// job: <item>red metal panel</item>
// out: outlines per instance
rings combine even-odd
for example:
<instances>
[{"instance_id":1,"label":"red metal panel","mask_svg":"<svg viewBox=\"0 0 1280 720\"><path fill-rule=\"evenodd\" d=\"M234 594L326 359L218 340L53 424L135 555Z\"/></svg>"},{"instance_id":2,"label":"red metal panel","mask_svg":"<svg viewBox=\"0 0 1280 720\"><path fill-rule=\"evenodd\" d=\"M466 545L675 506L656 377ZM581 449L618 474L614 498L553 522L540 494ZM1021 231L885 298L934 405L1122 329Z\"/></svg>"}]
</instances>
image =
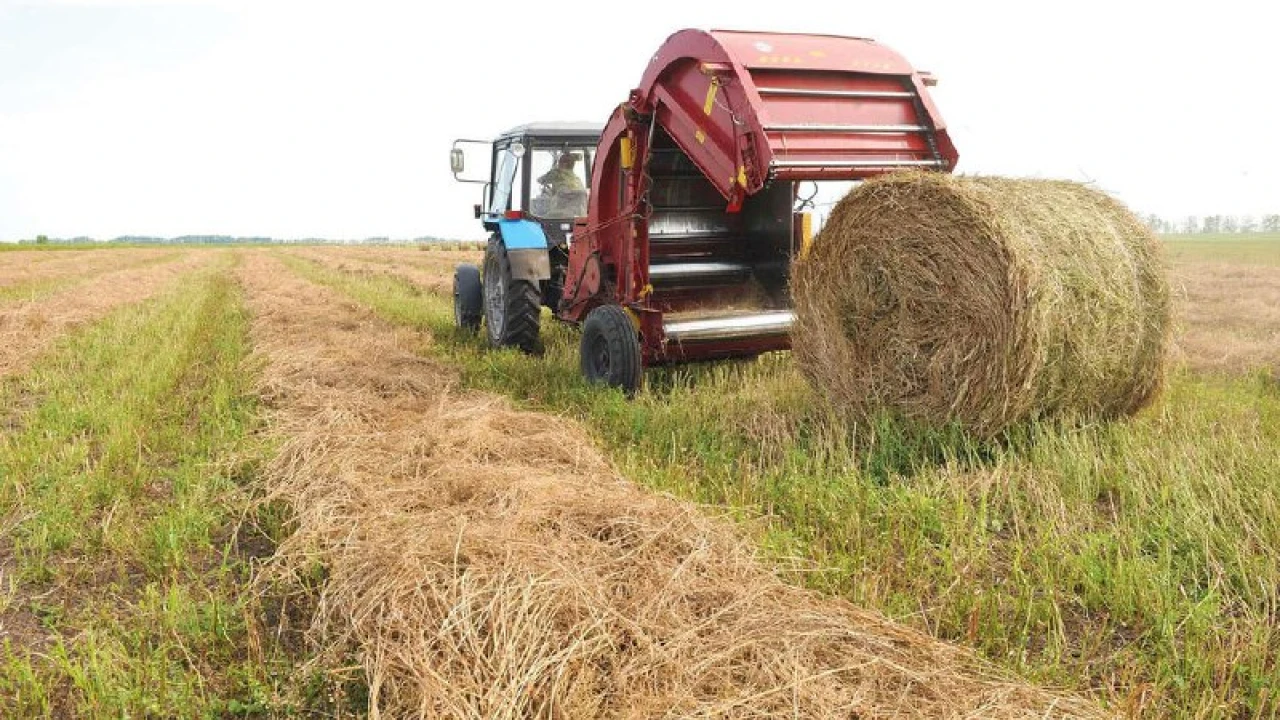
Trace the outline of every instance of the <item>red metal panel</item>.
<instances>
[{"instance_id":1,"label":"red metal panel","mask_svg":"<svg viewBox=\"0 0 1280 720\"><path fill-rule=\"evenodd\" d=\"M864 72L899 75L910 75L914 70L898 53L870 39L827 35L749 32L722 30L712 30L711 34L740 65L749 68L775 67L796 68L842 72Z\"/></svg>"},{"instance_id":2,"label":"red metal panel","mask_svg":"<svg viewBox=\"0 0 1280 720\"><path fill-rule=\"evenodd\" d=\"M652 352L652 357L646 359L646 365L653 365L723 359L737 357L750 357L767 352L787 350L791 347L790 339L787 335L770 337L687 344L666 343Z\"/></svg>"},{"instance_id":3,"label":"red metal panel","mask_svg":"<svg viewBox=\"0 0 1280 720\"><path fill-rule=\"evenodd\" d=\"M746 196L759 192L772 180L833 179L853 180L904 167L927 167L950 172L959 157L919 74L895 51L868 39L815 35L686 30L672 35L654 56L629 100L617 109L603 134L593 170L588 222L576 226L560 316L576 322L601 303L622 303L638 315L645 364L733 356L786 348L786 337L731 340L674 346L662 341L662 311L682 305L680 290L656 300L650 283L649 203L664 205L660 192L650 199L646 166L659 178L658 165L648 166L655 123L665 132L664 149L674 143L709 182L706 192L719 192L733 217ZM668 236L655 251L658 258L696 256L707 248ZM662 172L668 202L680 195L680 172ZM624 138L634 150L634 166L627 170L621 156Z\"/></svg>"},{"instance_id":4,"label":"red metal panel","mask_svg":"<svg viewBox=\"0 0 1280 720\"><path fill-rule=\"evenodd\" d=\"M758 191L768 179L856 179L899 167L929 167L950 171L958 157L916 71L897 53L871 40L830 36L686 30L672 36L656 54L636 92L642 114L657 111L667 131L729 201Z\"/></svg>"}]
</instances>

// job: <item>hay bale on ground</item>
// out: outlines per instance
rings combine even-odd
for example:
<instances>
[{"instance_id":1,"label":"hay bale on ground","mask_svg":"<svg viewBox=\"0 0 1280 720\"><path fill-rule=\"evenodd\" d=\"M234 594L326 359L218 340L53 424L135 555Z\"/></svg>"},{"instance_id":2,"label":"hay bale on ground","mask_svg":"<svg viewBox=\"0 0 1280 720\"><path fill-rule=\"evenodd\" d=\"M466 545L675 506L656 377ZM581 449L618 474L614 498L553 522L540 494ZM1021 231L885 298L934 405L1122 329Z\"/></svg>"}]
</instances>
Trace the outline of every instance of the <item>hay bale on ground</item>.
<instances>
[{"instance_id":1,"label":"hay bale on ground","mask_svg":"<svg viewBox=\"0 0 1280 720\"><path fill-rule=\"evenodd\" d=\"M796 262L791 280L797 318L793 334L794 354L805 376L840 405L863 418L885 409L930 425L958 423L977 435L992 436L1014 423L1062 413L1104 417L1131 414L1149 403L1162 387L1169 330L1169 296L1158 240L1125 206L1101 192L1073 182L904 172L865 182L838 203L806 257Z\"/></svg>"}]
</instances>

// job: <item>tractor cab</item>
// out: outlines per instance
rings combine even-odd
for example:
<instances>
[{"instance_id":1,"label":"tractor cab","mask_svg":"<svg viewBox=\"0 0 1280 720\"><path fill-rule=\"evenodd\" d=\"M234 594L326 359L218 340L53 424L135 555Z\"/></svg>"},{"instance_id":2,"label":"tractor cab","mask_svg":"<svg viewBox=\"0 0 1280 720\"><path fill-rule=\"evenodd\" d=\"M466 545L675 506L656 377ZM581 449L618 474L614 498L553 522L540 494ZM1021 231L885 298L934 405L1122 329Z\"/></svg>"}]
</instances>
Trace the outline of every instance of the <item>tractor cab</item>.
<instances>
[{"instance_id":1,"label":"tractor cab","mask_svg":"<svg viewBox=\"0 0 1280 720\"><path fill-rule=\"evenodd\" d=\"M493 345L516 346L530 351L536 346L541 306L557 309L565 284L571 235L575 219L586 216L592 169L603 125L598 123L547 122L522 125L504 132L495 141L455 140L451 154L451 168L456 180L483 184L481 202L474 206L474 215L491 234L485 256L483 276L474 268L460 269L454 285L463 287L462 296L455 288L455 303L460 326L477 327L483 317ZM468 150L489 162L488 179L466 177Z\"/></svg>"},{"instance_id":2,"label":"tractor cab","mask_svg":"<svg viewBox=\"0 0 1280 720\"><path fill-rule=\"evenodd\" d=\"M540 225L550 245L563 245L574 219L586 216L592 164L603 125L596 123L548 122L522 125L504 132L495 141L456 140L451 157L455 179L465 182L480 182L484 184L481 202L474 207L475 214L489 232L501 232L503 221L528 221ZM465 168L464 146L468 144L490 146L488 180L461 178Z\"/></svg>"}]
</instances>

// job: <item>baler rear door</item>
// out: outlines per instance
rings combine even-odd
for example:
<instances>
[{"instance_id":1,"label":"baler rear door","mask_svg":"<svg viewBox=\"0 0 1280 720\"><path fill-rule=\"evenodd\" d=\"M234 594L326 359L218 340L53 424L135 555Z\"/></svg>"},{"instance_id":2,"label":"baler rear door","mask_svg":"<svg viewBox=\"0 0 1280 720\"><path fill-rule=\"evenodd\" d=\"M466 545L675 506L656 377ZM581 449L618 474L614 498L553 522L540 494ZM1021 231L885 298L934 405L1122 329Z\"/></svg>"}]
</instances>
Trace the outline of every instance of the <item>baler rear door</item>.
<instances>
[{"instance_id":1,"label":"baler rear door","mask_svg":"<svg viewBox=\"0 0 1280 720\"><path fill-rule=\"evenodd\" d=\"M772 150L771 176L781 180L833 178L909 167L943 169L947 165L937 146L936 134L914 91L909 88L909 77L785 70L758 69L750 71L762 100L759 110L762 129Z\"/></svg>"},{"instance_id":2,"label":"baler rear door","mask_svg":"<svg viewBox=\"0 0 1280 720\"><path fill-rule=\"evenodd\" d=\"M741 154L748 163L754 158L767 161L767 167L756 169L759 174L777 180L853 180L891 170L910 168L952 170L958 157L925 87L929 75L916 72L899 54L869 39L821 36L713 31L714 35L747 73L739 76L755 117ZM768 148L753 148L762 134Z\"/></svg>"}]
</instances>

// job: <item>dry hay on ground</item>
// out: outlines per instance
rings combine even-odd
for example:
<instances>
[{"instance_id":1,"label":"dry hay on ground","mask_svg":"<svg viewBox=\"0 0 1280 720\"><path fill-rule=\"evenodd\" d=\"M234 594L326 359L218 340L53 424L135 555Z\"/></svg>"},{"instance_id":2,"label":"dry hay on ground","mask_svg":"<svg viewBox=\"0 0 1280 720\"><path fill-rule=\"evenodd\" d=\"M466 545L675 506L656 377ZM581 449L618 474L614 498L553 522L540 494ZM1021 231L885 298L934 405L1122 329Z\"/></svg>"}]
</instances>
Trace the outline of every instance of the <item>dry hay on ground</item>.
<instances>
[{"instance_id":1,"label":"dry hay on ground","mask_svg":"<svg viewBox=\"0 0 1280 720\"><path fill-rule=\"evenodd\" d=\"M1174 263L1172 274L1175 298L1177 334L1174 357L1195 370L1206 371L1246 372L1258 369L1268 369L1274 377L1280 378L1280 267L1196 261Z\"/></svg>"},{"instance_id":2,"label":"dry hay on ground","mask_svg":"<svg viewBox=\"0 0 1280 720\"><path fill-rule=\"evenodd\" d=\"M283 499L294 509L296 530L280 545L267 580L312 575L317 563L326 570L311 633L329 667L345 667L352 654L366 674L372 716L504 718L685 717L1094 717L1102 714L1089 701L1056 695L1004 677L973 654L849 605L786 584L762 565L731 523L708 518L699 509L621 481L573 423L513 409L500 398L456 391L452 372L410 351L426 340L403 329L394 331L330 292L284 273L273 258L260 256L242 272L254 318L251 332L263 371L261 392L280 451L267 468L270 500Z\"/></svg>"},{"instance_id":3,"label":"dry hay on ground","mask_svg":"<svg viewBox=\"0 0 1280 720\"><path fill-rule=\"evenodd\" d=\"M301 246L290 251L299 252L315 257L320 256L335 258L351 258L384 264L413 266L425 269L451 268L459 262L480 262L483 252L475 250L452 250L426 249L414 247L391 247L356 245L328 245L324 246Z\"/></svg>"},{"instance_id":4,"label":"dry hay on ground","mask_svg":"<svg viewBox=\"0 0 1280 720\"><path fill-rule=\"evenodd\" d=\"M455 256L451 261L413 260L408 251L399 251L399 255L408 257L375 257L370 253L344 251L339 252L316 248L295 250L293 254L318 263L328 268L365 276L378 276L401 279L429 293L448 294L452 292L453 272L456 264L473 260L471 256L461 252L451 253Z\"/></svg>"},{"instance_id":5,"label":"dry hay on ground","mask_svg":"<svg viewBox=\"0 0 1280 720\"><path fill-rule=\"evenodd\" d=\"M993 435L1013 423L1058 413L1110 416L1132 413L1149 402L1162 385L1169 323L1169 297L1158 242L1141 221L1106 194L1072 182L904 173L867 181L838 203L806 257L796 263L792 280L797 316L793 337L794 354L806 376L856 416L867 417L886 409L933 425L957 422L980 435Z\"/></svg>"},{"instance_id":6,"label":"dry hay on ground","mask_svg":"<svg viewBox=\"0 0 1280 720\"><path fill-rule=\"evenodd\" d=\"M458 262L478 262L483 254L483 250L453 250L419 249L412 248L349 245L345 246L304 246L296 249L306 253L335 257L350 257L385 264L406 264L428 269L443 267L451 268Z\"/></svg>"},{"instance_id":7,"label":"dry hay on ground","mask_svg":"<svg viewBox=\"0 0 1280 720\"><path fill-rule=\"evenodd\" d=\"M8 251L0 253L0 294L6 289L29 284L74 279L127 268L158 259L174 253L174 249L105 249L38 251Z\"/></svg>"},{"instance_id":8,"label":"dry hay on ground","mask_svg":"<svg viewBox=\"0 0 1280 720\"><path fill-rule=\"evenodd\" d=\"M190 252L170 262L104 273L87 282L36 301L17 301L0 306L0 378L21 372L60 337L75 326L98 319L117 307L142 301L153 296L182 276L207 263L213 255L208 252Z\"/></svg>"}]
</instances>

